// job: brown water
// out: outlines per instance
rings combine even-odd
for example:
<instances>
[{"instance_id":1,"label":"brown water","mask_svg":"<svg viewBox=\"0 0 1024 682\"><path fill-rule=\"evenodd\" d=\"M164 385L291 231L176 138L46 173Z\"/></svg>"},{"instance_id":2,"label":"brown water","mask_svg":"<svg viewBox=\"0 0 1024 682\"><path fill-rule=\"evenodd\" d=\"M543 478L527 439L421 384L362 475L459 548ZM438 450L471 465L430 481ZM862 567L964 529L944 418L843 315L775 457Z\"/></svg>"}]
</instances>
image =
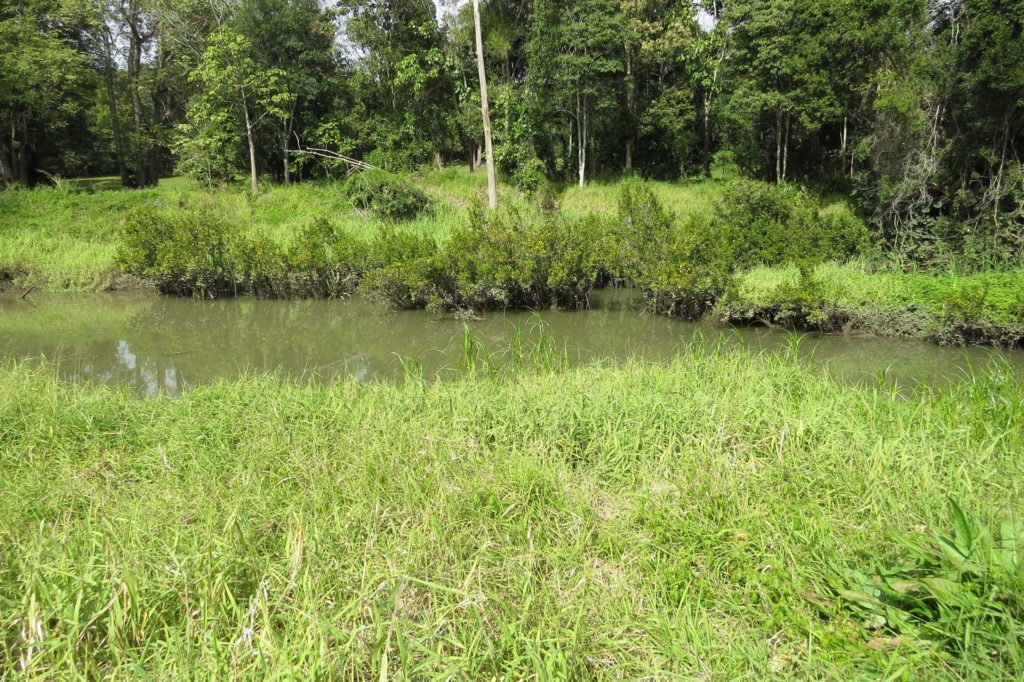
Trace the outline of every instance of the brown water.
<instances>
[{"instance_id":1,"label":"brown water","mask_svg":"<svg viewBox=\"0 0 1024 682\"><path fill-rule=\"evenodd\" d=\"M137 293L78 295L32 295L24 301L14 294L0 294L0 357L44 358L56 364L61 375L71 380L130 385L148 396L161 392L175 395L190 387L251 372L277 371L291 377L332 379L351 376L360 381L400 379L403 375L403 359L414 359L428 378L443 376L459 365L465 324L462 320L423 312L398 312L357 297L342 301L269 301L246 299L207 302ZM636 357L654 361L666 360L697 335L758 351L789 347L797 336L779 329L726 329L640 313L635 293L612 290L594 294L593 309L585 312L495 313L467 323L472 334L495 359L508 347L518 327L525 342L537 339L539 322L572 364L596 359L619 360ZM977 348L941 348L923 341L810 334L800 337L799 352L823 370L846 381L883 381L908 385L962 380L971 369L982 370L999 357L1024 374L1024 354Z\"/></svg>"}]
</instances>

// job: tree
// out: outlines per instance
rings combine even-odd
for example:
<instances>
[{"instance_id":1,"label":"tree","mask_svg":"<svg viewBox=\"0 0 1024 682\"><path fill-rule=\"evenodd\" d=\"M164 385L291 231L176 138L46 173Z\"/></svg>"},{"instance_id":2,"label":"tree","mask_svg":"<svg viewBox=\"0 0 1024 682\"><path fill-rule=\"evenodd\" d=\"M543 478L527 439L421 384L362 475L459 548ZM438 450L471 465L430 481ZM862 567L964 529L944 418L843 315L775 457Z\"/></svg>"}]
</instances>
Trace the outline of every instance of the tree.
<instances>
[{"instance_id":1,"label":"tree","mask_svg":"<svg viewBox=\"0 0 1024 682\"><path fill-rule=\"evenodd\" d=\"M479 0L473 0L473 5L478 74L480 85L481 110L487 167L488 181L488 191L489 205L492 210L497 209L497 197L493 145L491 135L491 127L484 56L482 33L480 21Z\"/></svg>"},{"instance_id":2,"label":"tree","mask_svg":"<svg viewBox=\"0 0 1024 682\"><path fill-rule=\"evenodd\" d=\"M374 154L374 164L387 167L402 168L437 160L441 152L450 147L457 134L457 114L452 104L454 97L450 66L444 48L444 35L436 21L436 10L432 0L343 0L339 6L345 20L345 33L354 55L355 67L351 87L357 98L357 115L351 119L365 149Z\"/></svg>"},{"instance_id":3,"label":"tree","mask_svg":"<svg viewBox=\"0 0 1024 682\"><path fill-rule=\"evenodd\" d=\"M72 140L57 140L84 111L83 95L92 81L92 74L87 68L87 60L70 39L71 32L66 23L66 8L56 2L32 0L25 2L0 4L0 79L0 114L4 132L0 140L0 180L4 186L32 184L43 147L56 145L59 152L70 149Z\"/></svg>"},{"instance_id":4,"label":"tree","mask_svg":"<svg viewBox=\"0 0 1024 682\"><path fill-rule=\"evenodd\" d=\"M703 143L701 158L702 167L705 178L711 178L713 107L722 90L722 73L729 51L728 28L726 23L715 18L714 13L718 8L716 2L708 13L712 25L699 30L682 57L689 71L691 78L699 93L702 137Z\"/></svg>"},{"instance_id":5,"label":"tree","mask_svg":"<svg viewBox=\"0 0 1024 682\"><path fill-rule=\"evenodd\" d=\"M541 68L535 79L538 97L548 100L549 113L568 115L572 129L569 136L568 157L575 150L578 185L586 185L588 155L593 144L594 117L602 111L617 110L624 69L621 38L623 33L622 15L616 0L573 0L558 4L550 0L538 0L535 12L534 36L531 42L532 57Z\"/></svg>"},{"instance_id":6,"label":"tree","mask_svg":"<svg viewBox=\"0 0 1024 682\"><path fill-rule=\"evenodd\" d=\"M314 129L330 116L330 105L343 66L337 56L330 19L317 0L245 0L239 7L231 25L247 39L251 48L251 57L260 69L281 74L280 80L285 86L290 97L281 99L280 111L272 117L275 148L267 155L279 159L277 178L288 184L291 180L292 160L290 151L298 140L306 137L307 129Z\"/></svg>"},{"instance_id":7,"label":"tree","mask_svg":"<svg viewBox=\"0 0 1024 682\"><path fill-rule=\"evenodd\" d=\"M211 37L201 62L191 76L201 87L201 91L189 108L189 118L201 129L208 127L222 128L229 116L233 116L241 126L247 143L251 189L254 194L259 193L256 145L256 131L265 119L274 118L281 120L290 115L294 105L294 94L287 89L284 80L285 74L280 69L261 69L253 58L251 45L247 39L230 27L223 27Z\"/></svg>"}]
</instances>

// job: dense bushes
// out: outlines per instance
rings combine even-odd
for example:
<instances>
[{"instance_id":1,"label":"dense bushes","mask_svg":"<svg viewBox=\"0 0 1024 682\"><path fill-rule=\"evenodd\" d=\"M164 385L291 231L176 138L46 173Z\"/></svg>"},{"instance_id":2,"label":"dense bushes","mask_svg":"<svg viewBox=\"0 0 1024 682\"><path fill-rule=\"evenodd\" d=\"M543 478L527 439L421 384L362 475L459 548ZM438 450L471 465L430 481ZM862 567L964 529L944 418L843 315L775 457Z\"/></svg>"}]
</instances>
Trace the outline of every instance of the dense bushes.
<instances>
[{"instance_id":1,"label":"dense bushes","mask_svg":"<svg viewBox=\"0 0 1024 682\"><path fill-rule=\"evenodd\" d=\"M357 209L368 211L386 220L406 220L414 218L426 210L429 202L427 196L410 182L402 177L380 170L370 170L353 175L346 183L346 193L349 199Z\"/></svg>"},{"instance_id":2,"label":"dense bushes","mask_svg":"<svg viewBox=\"0 0 1024 682\"><path fill-rule=\"evenodd\" d=\"M128 218L117 257L118 263L129 273L154 281L162 293L209 298L245 294L267 297L315 296L330 297L351 293L363 275L369 271L425 256L434 251L433 241L395 228L384 228L372 240L362 240L324 219L316 219L300 232L294 242L286 249L263 235L250 235L214 214L203 212L185 212L170 214L147 210L135 212Z\"/></svg>"},{"instance_id":3,"label":"dense bushes","mask_svg":"<svg viewBox=\"0 0 1024 682\"><path fill-rule=\"evenodd\" d=\"M865 250L870 242L867 227L846 205L835 205L821 210L812 198L792 187L742 180L733 184L725 199L718 204L715 216L709 220L692 219L680 227L664 212L650 188L638 183L624 187L618 214L623 230L620 251L625 275L644 288L652 308L656 311L689 317L698 317L707 312L726 291L737 273L759 266L799 265L805 269L822 262L847 259Z\"/></svg>"},{"instance_id":4,"label":"dense bushes","mask_svg":"<svg viewBox=\"0 0 1024 682\"><path fill-rule=\"evenodd\" d=\"M432 240L388 224L372 240L361 239L322 218L311 222L287 248L257 234L249 234L212 213L186 212L172 215L151 210L133 213L127 222L118 261L129 273L153 279L164 293L210 297L247 293L263 296L337 296L351 291L365 277L372 292L400 307L452 310L536 307L584 307L591 288L602 279L628 282L643 288L654 310L693 318L706 313L727 290L735 274L758 265L806 264L849 257L867 244L866 228L844 205L820 211L811 199L791 188L755 183L738 183L713 219L678 224L645 183L629 182L622 189L617 220L567 217L557 210L543 211L508 204L492 214L480 208L438 248ZM361 174L348 184L355 203L392 217L407 215L421 202L396 177L376 171Z\"/></svg>"},{"instance_id":5,"label":"dense bushes","mask_svg":"<svg viewBox=\"0 0 1024 682\"><path fill-rule=\"evenodd\" d=\"M249 235L214 214L200 212L166 213L149 210L135 213L128 219L117 261L128 272L154 281L163 293L209 298L245 294L267 297L302 296L339 296L350 292L365 278L369 292L399 307L459 310L536 307L584 307L599 274L598 247L607 228L596 219L568 220L556 212L542 216L508 207L495 213L476 212L438 249L433 240L394 226L383 226L373 239L363 240L321 218L310 223L287 249L261 235Z\"/></svg>"},{"instance_id":6,"label":"dense bushes","mask_svg":"<svg viewBox=\"0 0 1024 682\"><path fill-rule=\"evenodd\" d=\"M235 260L245 248L229 224L213 214L201 212L183 212L172 217L154 210L138 210L131 213L126 221L117 261L128 273L155 280L162 293L185 295L216 296L235 291L238 280Z\"/></svg>"},{"instance_id":7,"label":"dense bushes","mask_svg":"<svg viewBox=\"0 0 1024 682\"><path fill-rule=\"evenodd\" d=\"M459 229L432 256L384 267L369 278L370 289L400 307L426 307L445 310L475 310L534 307L583 307L600 271L597 253L601 230L596 219L570 220L554 213L540 217L528 216L512 206L491 214L475 210L466 225Z\"/></svg>"}]
</instances>

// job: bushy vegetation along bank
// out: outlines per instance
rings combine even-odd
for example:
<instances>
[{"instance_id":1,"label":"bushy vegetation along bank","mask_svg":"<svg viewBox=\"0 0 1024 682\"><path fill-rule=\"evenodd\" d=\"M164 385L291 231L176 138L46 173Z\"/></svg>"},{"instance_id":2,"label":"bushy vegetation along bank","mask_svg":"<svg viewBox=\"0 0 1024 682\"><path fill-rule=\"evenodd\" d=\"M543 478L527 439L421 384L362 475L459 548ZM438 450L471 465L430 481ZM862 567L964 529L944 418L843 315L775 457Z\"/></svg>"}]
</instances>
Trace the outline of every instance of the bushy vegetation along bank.
<instances>
[{"instance_id":1,"label":"bushy vegetation along bank","mask_svg":"<svg viewBox=\"0 0 1024 682\"><path fill-rule=\"evenodd\" d=\"M667 366L637 364L473 377L437 384L302 387L266 377L196 389L179 399L139 400L126 392L64 384L44 370L6 366L0 372L0 663L10 677L259 678L300 669L312 677L449 676L454 670L469 678L789 677L854 679L898 674L915 679L1019 679L1023 673L1024 573L1019 522L1024 491L1024 386L997 368L963 385L906 397L884 389L841 386L789 358L694 346Z\"/></svg>"},{"instance_id":2,"label":"bushy vegetation along bank","mask_svg":"<svg viewBox=\"0 0 1024 682\"><path fill-rule=\"evenodd\" d=\"M397 307L458 311L509 308L586 307L590 289L613 281L642 288L651 311L697 319L710 314L729 323L765 323L808 329L924 336L946 343L995 343L1012 347L1024 343L1024 270L958 275L954 271L901 273L885 262L866 226L844 202L826 203L795 187L743 181L685 186L629 182L554 195L546 191L532 198L510 191L498 213L479 209L477 180L456 172L438 173L413 181L375 171L338 186L313 186L300 215L301 196L291 189L232 206L239 196L230 192L142 195L103 247L114 250L107 279L154 282L164 293L209 297L248 294L266 297L339 296L360 288ZM14 261L10 273L30 286L32 258ZM55 242L42 238L40 251ZM32 199L44 192L21 192Z\"/></svg>"}]
</instances>

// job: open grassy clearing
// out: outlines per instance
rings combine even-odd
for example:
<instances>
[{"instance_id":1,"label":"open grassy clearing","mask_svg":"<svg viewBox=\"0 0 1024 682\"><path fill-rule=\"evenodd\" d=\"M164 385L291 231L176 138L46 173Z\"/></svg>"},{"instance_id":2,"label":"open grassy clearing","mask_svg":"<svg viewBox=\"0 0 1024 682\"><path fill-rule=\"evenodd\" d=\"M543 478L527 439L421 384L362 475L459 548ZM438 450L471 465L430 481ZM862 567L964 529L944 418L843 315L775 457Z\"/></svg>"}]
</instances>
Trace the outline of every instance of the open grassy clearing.
<instances>
[{"instance_id":1,"label":"open grassy clearing","mask_svg":"<svg viewBox=\"0 0 1024 682\"><path fill-rule=\"evenodd\" d=\"M833 678L838 679L1019 679L1024 672L1024 565L984 553L980 529L968 552L976 569L935 567L915 554L958 525L949 498L1009 542L1024 499L1024 386L997 367L964 385L906 396L883 389L843 387L787 356L756 356L696 345L667 366L635 364L464 378L439 384L299 386L267 377L199 388L180 399L139 400L125 392L62 384L46 369L7 365L0 375L0 666L13 678L121 677L262 679L273 674L310 678L525 679ZM916 605L872 606L898 578Z\"/></svg>"}]
</instances>

